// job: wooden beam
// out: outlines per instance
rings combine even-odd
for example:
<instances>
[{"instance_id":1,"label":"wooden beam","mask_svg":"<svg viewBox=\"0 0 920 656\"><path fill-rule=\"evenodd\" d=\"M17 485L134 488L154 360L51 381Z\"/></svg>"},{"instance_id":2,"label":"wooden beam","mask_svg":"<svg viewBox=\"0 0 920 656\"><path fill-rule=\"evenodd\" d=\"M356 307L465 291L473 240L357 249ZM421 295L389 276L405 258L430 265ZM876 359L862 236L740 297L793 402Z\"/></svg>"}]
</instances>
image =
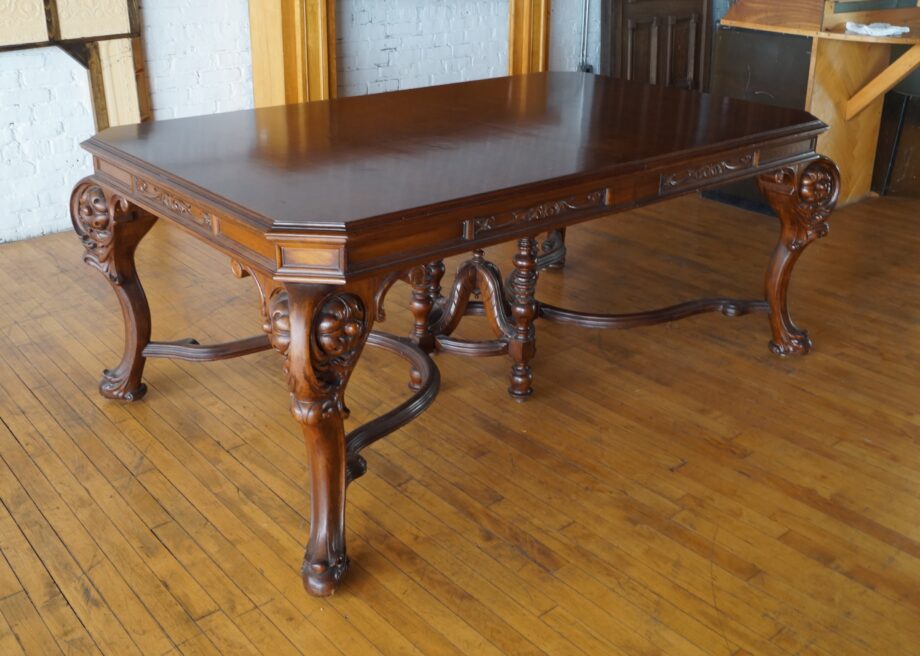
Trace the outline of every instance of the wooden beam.
<instances>
[{"instance_id":1,"label":"wooden beam","mask_svg":"<svg viewBox=\"0 0 920 656\"><path fill-rule=\"evenodd\" d=\"M869 106L879 97L886 93L920 66L920 43L913 46L878 75L851 97L847 103L845 117L848 122Z\"/></svg>"},{"instance_id":2,"label":"wooden beam","mask_svg":"<svg viewBox=\"0 0 920 656\"><path fill-rule=\"evenodd\" d=\"M330 99L336 95L336 51L335 47L336 31L335 0L310 0L304 2L306 19L305 32L306 41L304 51L305 56L306 82L305 96L310 100Z\"/></svg>"},{"instance_id":3,"label":"wooden beam","mask_svg":"<svg viewBox=\"0 0 920 656\"><path fill-rule=\"evenodd\" d=\"M513 75L545 71L548 67L548 52L550 9L550 0L511 0L509 10L509 73Z\"/></svg>"},{"instance_id":4,"label":"wooden beam","mask_svg":"<svg viewBox=\"0 0 920 656\"><path fill-rule=\"evenodd\" d=\"M104 88L106 110L110 127L140 123L141 115L137 81L137 69L134 57L135 50L131 39L104 40L98 43L98 49Z\"/></svg>"},{"instance_id":5,"label":"wooden beam","mask_svg":"<svg viewBox=\"0 0 920 656\"><path fill-rule=\"evenodd\" d=\"M64 49L88 69L96 130L101 131L109 127L139 123L150 118L149 89L144 68L140 38L108 39Z\"/></svg>"},{"instance_id":6,"label":"wooden beam","mask_svg":"<svg viewBox=\"0 0 920 656\"><path fill-rule=\"evenodd\" d=\"M254 103L259 107L334 98L336 85L335 66L335 0L250 0L249 6L253 67Z\"/></svg>"}]
</instances>

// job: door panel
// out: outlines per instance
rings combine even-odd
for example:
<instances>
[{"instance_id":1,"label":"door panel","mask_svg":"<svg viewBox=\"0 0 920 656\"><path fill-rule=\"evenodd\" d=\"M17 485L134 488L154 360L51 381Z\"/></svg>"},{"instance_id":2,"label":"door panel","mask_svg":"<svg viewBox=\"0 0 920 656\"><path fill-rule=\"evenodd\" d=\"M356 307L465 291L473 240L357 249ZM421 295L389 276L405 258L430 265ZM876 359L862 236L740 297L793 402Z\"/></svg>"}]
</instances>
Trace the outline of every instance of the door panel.
<instances>
[{"instance_id":1,"label":"door panel","mask_svg":"<svg viewBox=\"0 0 920 656\"><path fill-rule=\"evenodd\" d=\"M602 14L602 72L642 82L687 88L700 89L707 76L711 0L616 0L605 4Z\"/></svg>"}]
</instances>

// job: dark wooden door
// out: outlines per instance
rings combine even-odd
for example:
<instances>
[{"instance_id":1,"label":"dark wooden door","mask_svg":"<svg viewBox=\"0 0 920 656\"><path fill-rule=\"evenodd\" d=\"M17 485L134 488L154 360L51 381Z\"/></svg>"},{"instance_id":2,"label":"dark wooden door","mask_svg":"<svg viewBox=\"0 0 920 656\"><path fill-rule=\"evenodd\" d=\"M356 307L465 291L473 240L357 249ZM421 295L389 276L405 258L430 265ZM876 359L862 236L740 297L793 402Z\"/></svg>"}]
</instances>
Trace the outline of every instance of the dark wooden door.
<instances>
[{"instance_id":1,"label":"dark wooden door","mask_svg":"<svg viewBox=\"0 0 920 656\"><path fill-rule=\"evenodd\" d=\"M706 83L708 72L709 37L711 28L711 0L604 0L602 10L602 72L627 79L682 88L702 89Z\"/></svg>"}]
</instances>

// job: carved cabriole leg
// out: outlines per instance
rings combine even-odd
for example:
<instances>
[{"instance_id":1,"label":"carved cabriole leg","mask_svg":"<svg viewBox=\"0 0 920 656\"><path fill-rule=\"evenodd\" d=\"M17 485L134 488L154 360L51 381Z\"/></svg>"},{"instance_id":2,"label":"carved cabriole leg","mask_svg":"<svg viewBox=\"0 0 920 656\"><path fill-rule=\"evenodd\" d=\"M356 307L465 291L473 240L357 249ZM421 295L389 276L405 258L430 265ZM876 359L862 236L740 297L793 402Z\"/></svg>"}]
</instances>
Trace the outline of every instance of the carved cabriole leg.
<instances>
[{"instance_id":1,"label":"carved cabriole leg","mask_svg":"<svg viewBox=\"0 0 920 656\"><path fill-rule=\"evenodd\" d=\"M344 402L345 388L370 331L374 317L373 291L361 286L346 291L325 286L288 283L274 290L268 301L269 324L273 346L285 357L284 367L292 397L292 412L302 427L309 459L311 495L311 528L302 571L305 588L313 595L322 596L332 594L347 570L344 525L346 468L346 449L344 422L347 412Z\"/></svg>"},{"instance_id":2,"label":"carved cabriole leg","mask_svg":"<svg viewBox=\"0 0 920 656\"><path fill-rule=\"evenodd\" d=\"M537 305L534 297L537 278L536 255L537 243L534 238L526 237L519 240L517 252L513 258L514 270L511 279L510 313L514 326L514 331L509 340L508 351L513 361L509 393L514 399L522 401L532 394L532 372L529 363L535 353L535 329L533 323L537 313Z\"/></svg>"},{"instance_id":3,"label":"carved cabriole leg","mask_svg":"<svg viewBox=\"0 0 920 656\"><path fill-rule=\"evenodd\" d=\"M829 228L826 221L836 205L840 188L840 174L835 164L825 156L816 160L795 166L785 167L777 171L762 175L758 179L759 188L778 216L781 223L781 235L767 270L765 284L766 297L770 307L770 318L773 335L770 347L774 353L781 355L806 354L813 345L806 331L797 327L790 317L787 299L788 288L793 268L804 249L813 241L826 235Z\"/></svg>"},{"instance_id":4,"label":"carved cabriole leg","mask_svg":"<svg viewBox=\"0 0 920 656\"><path fill-rule=\"evenodd\" d=\"M109 398L133 401L142 397L147 390L141 379L146 359L141 355L151 338L151 321L148 303L136 271L134 256L137 246L156 221L156 217L131 206L127 200L114 194L108 194L90 177L76 185L71 200L71 216L73 225L85 248L84 261L105 274L119 301L122 311L125 329L124 355L116 368L104 370L99 389L102 395Z\"/></svg>"}]
</instances>

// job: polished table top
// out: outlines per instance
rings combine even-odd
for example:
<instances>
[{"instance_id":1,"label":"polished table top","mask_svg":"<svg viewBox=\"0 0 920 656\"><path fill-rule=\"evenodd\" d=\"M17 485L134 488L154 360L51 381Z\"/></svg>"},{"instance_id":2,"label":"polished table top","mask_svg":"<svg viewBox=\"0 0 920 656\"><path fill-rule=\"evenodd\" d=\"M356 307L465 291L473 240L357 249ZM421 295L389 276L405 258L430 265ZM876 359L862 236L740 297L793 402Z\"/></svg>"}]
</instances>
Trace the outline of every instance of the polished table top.
<instances>
[{"instance_id":1,"label":"polished table top","mask_svg":"<svg viewBox=\"0 0 920 656\"><path fill-rule=\"evenodd\" d=\"M494 197L529 185L579 180L598 173L611 176L761 141L823 130L823 124L804 111L766 106L738 100L572 72L559 72L500 78L391 93L146 123L106 130L87 142L88 149L104 158L114 158L160 176L167 183L237 206L252 226L339 230L411 213L429 213L455 201Z\"/></svg>"}]
</instances>

